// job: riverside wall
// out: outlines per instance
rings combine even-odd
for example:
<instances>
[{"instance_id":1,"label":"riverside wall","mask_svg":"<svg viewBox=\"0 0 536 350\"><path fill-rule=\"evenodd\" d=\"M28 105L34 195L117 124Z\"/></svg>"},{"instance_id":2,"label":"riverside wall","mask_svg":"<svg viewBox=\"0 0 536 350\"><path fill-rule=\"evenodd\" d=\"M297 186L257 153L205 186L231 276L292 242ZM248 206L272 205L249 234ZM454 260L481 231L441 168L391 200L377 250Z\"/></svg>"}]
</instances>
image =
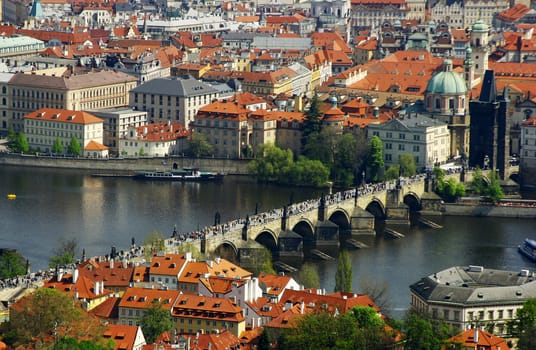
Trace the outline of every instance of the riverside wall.
<instances>
[{"instance_id":1,"label":"riverside wall","mask_svg":"<svg viewBox=\"0 0 536 350\"><path fill-rule=\"evenodd\" d=\"M499 205L482 205L466 204L444 203L441 212L442 215L449 216L462 216L485 217L500 217L511 218L536 219L536 206L521 206Z\"/></svg>"},{"instance_id":2,"label":"riverside wall","mask_svg":"<svg viewBox=\"0 0 536 350\"><path fill-rule=\"evenodd\" d=\"M155 158L150 157L128 158L86 158L56 157L14 154L8 153L0 153L0 165L7 165L31 167L56 168L69 169L77 169L91 171L97 174L131 174L137 171L150 170L170 170L173 163L177 163L178 168L196 167L205 171L210 171L221 172L233 175L246 175L249 160L220 158L197 158L177 157Z\"/></svg>"}]
</instances>

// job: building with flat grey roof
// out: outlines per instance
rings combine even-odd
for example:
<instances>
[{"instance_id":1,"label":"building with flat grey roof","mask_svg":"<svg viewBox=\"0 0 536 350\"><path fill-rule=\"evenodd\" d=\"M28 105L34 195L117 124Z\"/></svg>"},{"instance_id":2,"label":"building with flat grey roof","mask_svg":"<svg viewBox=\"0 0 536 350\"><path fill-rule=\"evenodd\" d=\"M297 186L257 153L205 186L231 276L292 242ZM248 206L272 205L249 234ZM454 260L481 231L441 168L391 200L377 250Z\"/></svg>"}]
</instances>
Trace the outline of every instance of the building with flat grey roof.
<instances>
[{"instance_id":1,"label":"building with flat grey roof","mask_svg":"<svg viewBox=\"0 0 536 350\"><path fill-rule=\"evenodd\" d=\"M188 130L190 122L192 122L199 108L207 105L219 97L219 91L207 83L198 80L190 76L180 78L175 77L156 79L151 80L141 85L130 91L130 105L137 110L147 111L149 123L164 122L170 121L182 123Z\"/></svg>"},{"instance_id":2,"label":"building with flat grey roof","mask_svg":"<svg viewBox=\"0 0 536 350\"><path fill-rule=\"evenodd\" d=\"M132 127L136 128L147 124L147 112L143 111L134 110L128 107L120 107L118 108L114 108L90 111L87 111L103 120L103 141L104 145L108 146L109 150L112 155L118 155L120 142L120 139L124 138L127 136L129 128Z\"/></svg>"},{"instance_id":3,"label":"building with flat grey roof","mask_svg":"<svg viewBox=\"0 0 536 350\"><path fill-rule=\"evenodd\" d=\"M515 318L517 310L530 298L536 298L536 286L535 273L529 270L513 271L489 269L479 266L454 266L423 278L410 286L411 299L410 306L418 312L429 314L433 319L441 319L460 330L477 327L489 327L493 329L492 333L501 336L506 334L506 323Z\"/></svg>"}]
</instances>

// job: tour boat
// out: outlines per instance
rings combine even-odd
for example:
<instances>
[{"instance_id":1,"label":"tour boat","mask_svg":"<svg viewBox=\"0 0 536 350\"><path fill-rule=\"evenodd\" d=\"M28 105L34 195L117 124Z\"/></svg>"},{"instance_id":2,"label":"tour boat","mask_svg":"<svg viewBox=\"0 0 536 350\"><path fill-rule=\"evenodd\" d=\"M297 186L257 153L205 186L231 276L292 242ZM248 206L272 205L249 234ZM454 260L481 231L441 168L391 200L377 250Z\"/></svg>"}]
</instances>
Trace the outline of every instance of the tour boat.
<instances>
[{"instance_id":1,"label":"tour boat","mask_svg":"<svg viewBox=\"0 0 536 350\"><path fill-rule=\"evenodd\" d=\"M536 262L536 240L528 239L529 238L525 239L523 243L520 245L518 247L519 252L526 257L534 262Z\"/></svg>"},{"instance_id":2,"label":"tour boat","mask_svg":"<svg viewBox=\"0 0 536 350\"><path fill-rule=\"evenodd\" d=\"M223 180L224 174L215 172L201 171L196 168L186 168L181 170L157 171L159 170L151 171L142 171L135 174L134 179L152 180L175 181L219 181Z\"/></svg>"},{"instance_id":3,"label":"tour boat","mask_svg":"<svg viewBox=\"0 0 536 350\"><path fill-rule=\"evenodd\" d=\"M7 197L7 199L12 200L16 199L16 194L8 194Z\"/></svg>"}]
</instances>

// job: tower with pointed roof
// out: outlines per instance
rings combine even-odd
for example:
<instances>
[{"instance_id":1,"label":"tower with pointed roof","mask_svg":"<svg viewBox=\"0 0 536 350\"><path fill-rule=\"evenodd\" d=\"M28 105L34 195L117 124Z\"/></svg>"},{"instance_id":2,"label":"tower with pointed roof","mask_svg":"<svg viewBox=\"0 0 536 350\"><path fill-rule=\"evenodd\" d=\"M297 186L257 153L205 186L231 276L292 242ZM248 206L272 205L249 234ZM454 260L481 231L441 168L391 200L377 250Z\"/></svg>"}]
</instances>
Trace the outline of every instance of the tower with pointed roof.
<instances>
[{"instance_id":1,"label":"tower with pointed roof","mask_svg":"<svg viewBox=\"0 0 536 350\"><path fill-rule=\"evenodd\" d=\"M509 149L510 138L509 133L509 119L507 116L510 102L506 90L500 96L497 91L494 71L488 69L484 75L479 99L470 101L471 120L470 129L470 145L469 166L483 168L487 167L498 171L501 178L504 178L505 170L508 165Z\"/></svg>"}]
</instances>

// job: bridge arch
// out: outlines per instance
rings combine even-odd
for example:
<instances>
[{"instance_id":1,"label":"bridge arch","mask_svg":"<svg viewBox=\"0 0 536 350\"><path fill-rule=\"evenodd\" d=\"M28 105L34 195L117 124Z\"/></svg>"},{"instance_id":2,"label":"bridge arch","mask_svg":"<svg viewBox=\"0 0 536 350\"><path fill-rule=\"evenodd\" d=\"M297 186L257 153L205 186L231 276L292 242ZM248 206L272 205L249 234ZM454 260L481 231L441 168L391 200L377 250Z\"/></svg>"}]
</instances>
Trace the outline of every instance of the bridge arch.
<instances>
[{"instance_id":1,"label":"bridge arch","mask_svg":"<svg viewBox=\"0 0 536 350\"><path fill-rule=\"evenodd\" d=\"M372 214L375 218L376 219L384 220L386 217L386 212L385 207L381 200L375 197L374 197L368 205L366 206L365 210Z\"/></svg>"},{"instance_id":2,"label":"bridge arch","mask_svg":"<svg viewBox=\"0 0 536 350\"><path fill-rule=\"evenodd\" d=\"M278 250L278 238L276 234L271 230L261 230L257 235L254 239L254 240L268 249L273 252Z\"/></svg>"},{"instance_id":3,"label":"bridge arch","mask_svg":"<svg viewBox=\"0 0 536 350\"><path fill-rule=\"evenodd\" d=\"M339 208L334 211L333 211L329 217L329 220L339 226L339 229L349 229L351 228L350 215L343 209Z\"/></svg>"},{"instance_id":4,"label":"bridge arch","mask_svg":"<svg viewBox=\"0 0 536 350\"><path fill-rule=\"evenodd\" d=\"M231 241L227 240L225 240L219 244L214 251L214 256L222 257L223 258L233 262L237 261L238 257L238 249L236 245Z\"/></svg>"},{"instance_id":5,"label":"bridge arch","mask_svg":"<svg viewBox=\"0 0 536 350\"><path fill-rule=\"evenodd\" d=\"M405 194L403 199L403 203L407 205L409 207L410 211L418 211L422 209L420 197L417 194L413 192L408 192L410 193Z\"/></svg>"},{"instance_id":6,"label":"bridge arch","mask_svg":"<svg viewBox=\"0 0 536 350\"><path fill-rule=\"evenodd\" d=\"M295 233L297 233L303 237L303 240L304 244L313 242L315 238L314 235L315 231L314 230L314 225L307 219L302 219L297 223L296 223L292 229Z\"/></svg>"}]
</instances>

